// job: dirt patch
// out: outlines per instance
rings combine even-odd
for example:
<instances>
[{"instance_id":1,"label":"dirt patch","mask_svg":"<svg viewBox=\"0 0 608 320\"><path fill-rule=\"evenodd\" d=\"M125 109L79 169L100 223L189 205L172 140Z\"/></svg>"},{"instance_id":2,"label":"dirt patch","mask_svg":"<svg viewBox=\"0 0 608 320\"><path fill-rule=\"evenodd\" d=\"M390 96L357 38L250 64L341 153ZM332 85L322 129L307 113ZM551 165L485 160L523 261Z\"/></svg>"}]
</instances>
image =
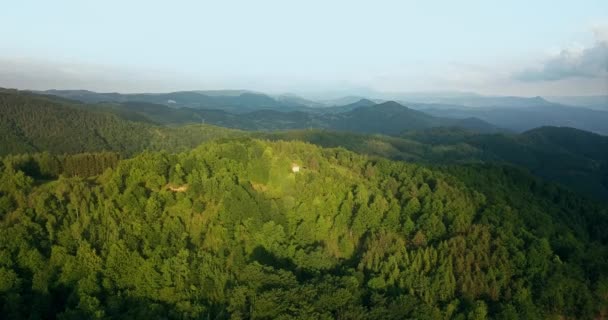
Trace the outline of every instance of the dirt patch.
<instances>
[{"instance_id":1,"label":"dirt patch","mask_svg":"<svg viewBox=\"0 0 608 320\"><path fill-rule=\"evenodd\" d=\"M268 186L267 186L264 184L252 182L251 181L251 185L253 189L259 192L266 192L268 190Z\"/></svg>"},{"instance_id":2,"label":"dirt patch","mask_svg":"<svg viewBox=\"0 0 608 320\"><path fill-rule=\"evenodd\" d=\"M177 186L171 185L167 185L167 188L172 191L175 192L184 192L188 190L188 185Z\"/></svg>"}]
</instances>

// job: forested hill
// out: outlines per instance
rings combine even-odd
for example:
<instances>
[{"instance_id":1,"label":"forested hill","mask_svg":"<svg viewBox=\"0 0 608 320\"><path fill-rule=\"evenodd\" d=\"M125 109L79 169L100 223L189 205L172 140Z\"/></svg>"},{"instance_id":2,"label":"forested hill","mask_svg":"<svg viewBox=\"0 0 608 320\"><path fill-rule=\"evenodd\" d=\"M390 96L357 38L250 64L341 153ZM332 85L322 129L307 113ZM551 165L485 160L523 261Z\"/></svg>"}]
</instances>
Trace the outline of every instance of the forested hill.
<instances>
[{"instance_id":1,"label":"forested hill","mask_svg":"<svg viewBox=\"0 0 608 320\"><path fill-rule=\"evenodd\" d=\"M519 132L523 132L541 126L566 126L607 135L608 133L608 113L604 110L594 110L581 107L575 107L557 104L549 103L543 100L540 104L523 107L504 106L480 108L468 108L460 106L436 106L428 105L419 110L438 117L461 118L475 117L491 123L497 126Z\"/></svg>"},{"instance_id":2,"label":"forested hill","mask_svg":"<svg viewBox=\"0 0 608 320\"><path fill-rule=\"evenodd\" d=\"M261 319L442 319L538 319L555 318L590 319L602 314L608 303L608 266L607 209L515 169L475 165L429 169L418 165L369 158L341 149L324 149L301 142L270 142L247 140L207 143L181 154L147 152L108 166L100 176L87 177L87 169L71 178L62 173L58 180L37 180L38 173L28 170L39 158L10 157L4 158L0 188L0 311L4 318L105 318L142 319L158 318Z\"/></svg>"},{"instance_id":3,"label":"forested hill","mask_svg":"<svg viewBox=\"0 0 608 320\"><path fill-rule=\"evenodd\" d=\"M472 118L459 120L432 116L416 110L411 109L392 101L382 103L359 107L344 113L339 113L332 116L333 120L330 126L331 129L365 133L397 135L405 131L410 131L440 127L450 126L459 127L480 132L496 132L501 130L493 126L480 120Z\"/></svg>"},{"instance_id":4,"label":"forested hill","mask_svg":"<svg viewBox=\"0 0 608 320\"><path fill-rule=\"evenodd\" d=\"M485 125L476 129L468 126L468 121L456 125L479 131L491 124L494 132L498 127L520 133L541 126L566 126L608 135L608 112L606 112L606 96L590 97L554 97L548 101L540 97L482 96L474 94L420 95L390 95L380 99L369 99L351 96L317 102L290 95L275 97L261 93L241 90L197 91L186 91L167 93L127 94L111 93L100 93L83 90L48 90L37 93L90 103L111 102L120 104L129 102L148 103L180 108L184 107L203 110L215 109L233 113L247 113L264 109L269 110L280 111L284 113L294 111L309 113L344 113L360 107L373 105L391 100L438 118L459 119L475 119ZM550 101L558 101L565 104L554 103ZM283 129L305 128L293 127Z\"/></svg>"},{"instance_id":5,"label":"forested hill","mask_svg":"<svg viewBox=\"0 0 608 320\"><path fill-rule=\"evenodd\" d=\"M146 150L184 151L210 139L230 137L253 136L275 139L302 140L329 147L342 146L357 152L376 155L394 159L436 164L482 162L500 162L521 166L542 177L562 183L584 194L608 200L608 171L607 138L575 129L545 127L519 135L499 134L479 134L461 127L433 127L444 124L454 124L454 120L441 120L391 102L379 104L364 100L361 106L341 114L328 114L322 118L318 115L296 112L283 112L263 110L237 115L218 110L173 109L165 106L147 103L138 103L90 105L14 91L0 91L0 155L47 151L53 154L110 151L127 156ZM203 122L249 129L278 129L296 127L334 127L345 132L336 132L312 130L274 133L246 132L200 124L165 126L159 123ZM404 133L399 137L369 136L347 133L351 131L399 133L403 127L424 129ZM475 127L475 121L470 119L469 124Z\"/></svg>"},{"instance_id":6,"label":"forested hill","mask_svg":"<svg viewBox=\"0 0 608 320\"><path fill-rule=\"evenodd\" d=\"M527 168L531 172L541 177L561 183L587 195L593 195L599 199L608 200L608 137L572 128L542 127L517 135L474 135L463 136L458 143L464 143L477 149L483 154L483 159L487 162L497 162L508 163ZM424 140L424 132L406 135L413 139L419 139ZM449 140L438 135L432 135L436 141Z\"/></svg>"},{"instance_id":7,"label":"forested hill","mask_svg":"<svg viewBox=\"0 0 608 320\"><path fill-rule=\"evenodd\" d=\"M260 136L272 140L294 140L305 141L326 147L343 147L358 153L412 162L436 165L449 164L484 163L495 163L515 165L526 169L538 176L551 181L558 182L584 195L603 201L608 201L608 137L570 128L544 127L521 134L479 134L458 128L436 128L405 133L399 137L393 137L377 135L367 135L316 130L308 130L268 133Z\"/></svg>"},{"instance_id":8,"label":"forested hill","mask_svg":"<svg viewBox=\"0 0 608 320\"><path fill-rule=\"evenodd\" d=\"M128 154L132 154L148 149L158 150L163 149L178 151L193 147L211 138L237 135L237 131L207 126L190 126L178 128L170 128L154 125L150 123L129 121L109 112L85 109L82 106L26 93L0 91L0 155L20 153L49 151L55 153L72 153L109 150Z\"/></svg>"},{"instance_id":9,"label":"forested hill","mask_svg":"<svg viewBox=\"0 0 608 320\"><path fill-rule=\"evenodd\" d=\"M87 103L99 103L112 102L116 103L135 102L140 102L177 107L185 107L197 109L219 109L232 112L245 112L263 109L290 111L300 108L306 108L307 106L299 101L285 97L278 99L273 98L265 94L243 90L227 90L214 92L212 91L182 91L167 93L143 93L131 94L109 93L99 93L86 90L50 90L37 92L44 94L81 101Z\"/></svg>"},{"instance_id":10,"label":"forested hill","mask_svg":"<svg viewBox=\"0 0 608 320\"><path fill-rule=\"evenodd\" d=\"M176 125L202 122L236 129L265 131L299 129L318 128L352 132L396 135L408 131L446 126L458 127L477 132L503 132L505 131L476 118L454 119L435 117L406 107L395 102L388 102L376 104L370 101L361 101L350 106L334 108L311 110L289 111L289 112L265 109L234 113L223 110L183 108L172 108L164 105L141 102L128 102L120 104L92 105L88 106L102 110L108 110L125 118L140 121L144 120L167 125Z\"/></svg>"},{"instance_id":11,"label":"forested hill","mask_svg":"<svg viewBox=\"0 0 608 320\"><path fill-rule=\"evenodd\" d=\"M263 131L318 128L366 133L389 134L398 134L407 131L443 126L455 126L478 132L498 132L505 131L476 118L456 119L436 117L406 107L395 102L389 102L378 104L364 100L354 104L345 109L337 108L330 108L326 111L322 108L309 108L303 106L299 108L280 108L280 101L274 100L267 96L244 93L237 95L208 97L217 102L203 108L182 104L153 103L165 95L130 95L126 98L109 99L110 103L74 103L61 97L80 97L81 91L69 91L70 94L59 97L51 96L43 96L27 92L15 91L24 99L29 96L36 100L42 97L59 105L66 104L76 105L81 109L114 114L126 120L163 125L210 124L234 129ZM195 92L175 93L187 101L195 99L202 94ZM97 101L99 97L89 92L84 92L85 96ZM275 102L266 108L264 101L269 99ZM104 97L112 98L112 94L98 94ZM79 98L87 102L91 99Z\"/></svg>"},{"instance_id":12,"label":"forested hill","mask_svg":"<svg viewBox=\"0 0 608 320\"><path fill-rule=\"evenodd\" d=\"M360 106L348 112L322 115L299 112L281 112L270 110L262 110L244 114L232 114L219 110L174 109L161 105L146 103L105 104L93 105L78 103L21 92L0 90L0 155L47 151L53 154L109 151L128 156L146 150L184 151L192 148L205 141L219 138L251 136L275 139L302 140L329 147L342 146L357 152L387 157L393 159L435 164L485 162L496 162L514 164L526 168L538 176L561 183L583 194L608 200L608 138L587 132L566 128L545 127L521 134L479 134L462 126L452 127L435 127L441 125L468 121L468 127L482 126L481 131L492 130L472 120L455 120L435 118L392 102L376 104L370 101L362 101ZM207 123L253 130L266 130L299 127L331 127L345 132L336 132L313 130L289 132L246 132L212 126ZM398 133L405 127L420 130L408 131L397 137L357 135L348 131ZM200 122L195 124L176 126L160 125L191 122Z\"/></svg>"}]
</instances>

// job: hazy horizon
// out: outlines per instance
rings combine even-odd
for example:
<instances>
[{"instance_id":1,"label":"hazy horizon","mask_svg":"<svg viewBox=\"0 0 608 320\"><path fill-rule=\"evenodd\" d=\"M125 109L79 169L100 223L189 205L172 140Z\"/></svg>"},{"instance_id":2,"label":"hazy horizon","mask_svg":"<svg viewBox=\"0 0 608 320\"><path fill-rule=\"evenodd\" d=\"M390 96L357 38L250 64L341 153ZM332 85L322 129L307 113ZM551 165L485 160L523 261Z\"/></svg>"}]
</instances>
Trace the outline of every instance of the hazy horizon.
<instances>
[{"instance_id":1,"label":"hazy horizon","mask_svg":"<svg viewBox=\"0 0 608 320\"><path fill-rule=\"evenodd\" d=\"M416 91L397 91L391 92L375 91L369 88L359 89L324 91L302 91L298 92L253 90L245 88L198 89L178 90L144 91L122 91L118 90L110 91L102 91L92 90L85 88L63 88L33 89L27 88L5 87L0 88L37 92L68 91L85 91L103 94L122 94L126 95L131 94L167 94L181 92L196 92L209 95L222 95L234 92L250 93L267 95L272 97L291 96L298 97L315 101L328 101L351 97L364 99L395 100L400 100L404 102L421 102L425 99L434 98L442 99L476 97L487 98L507 98L511 97L518 98L533 98L540 97L550 101L554 98L596 98L604 100L608 98L608 92L598 94L576 95L560 94L550 95L534 95L484 94L472 91L446 91L438 90ZM413 98L409 101L405 98Z\"/></svg>"},{"instance_id":2,"label":"hazy horizon","mask_svg":"<svg viewBox=\"0 0 608 320\"><path fill-rule=\"evenodd\" d=\"M34 90L61 89L82 89L99 92L119 92L124 93L240 89L276 94L289 93L306 96L341 95L357 95L368 96L372 93L400 93L473 92L484 95L505 96L585 96L606 94L608 86L608 5L605 1L588 1L584 3L541 1L533 3L514 1L501 5L475 1L448 3L433 1L424 3L388 1L357 3L339 1L328 3L317 1L290 4L279 1L246 2L232 1L217 3L186 1L160 5L137 1L128 2L108 1L101 4L67 1L40 3L24 1L6 5L0 16L0 34L4 39L0 56L0 87Z\"/></svg>"}]
</instances>

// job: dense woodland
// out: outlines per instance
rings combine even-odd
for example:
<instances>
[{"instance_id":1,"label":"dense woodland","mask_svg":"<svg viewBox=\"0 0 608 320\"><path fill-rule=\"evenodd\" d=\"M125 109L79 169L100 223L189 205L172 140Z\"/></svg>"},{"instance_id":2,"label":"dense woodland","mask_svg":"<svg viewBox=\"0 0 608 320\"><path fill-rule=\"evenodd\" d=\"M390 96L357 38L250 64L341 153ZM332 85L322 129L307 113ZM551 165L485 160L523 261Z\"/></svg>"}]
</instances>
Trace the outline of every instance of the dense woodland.
<instances>
[{"instance_id":1,"label":"dense woodland","mask_svg":"<svg viewBox=\"0 0 608 320\"><path fill-rule=\"evenodd\" d=\"M135 112L112 105L86 105L18 92L2 91L0 95L0 312L6 319L113 319L251 319L547 319L586 319L606 317L608 310L608 207L600 191L592 201L588 186L608 186L607 138L573 129L543 128L520 135L480 134L459 128L439 128L390 136L311 130L276 132L246 132L206 125L163 126L149 116L156 109ZM572 190L541 180L528 172L563 183Z\"/></svg>"},{"instance_id":2,"label":"dense woodland","mask_svg":"<svg viewBox=\"0 0 608 320\"><path fill-rule=\"evenodd\" d=\"M543 127L520 134L480 134L459 128L450 127L408 132L398 136L366 135L344 132L335 132L315 130L307 130L263 133L256 136L274 140L291 140L306 141L323 147L343 147L355 152L380 157L432 165L483 163L508 164L523 167L535 175L561 184L584 195L603 201L608 201L608 137L570 128Z\"/></svg>"},{"instance_id":3,"label":"dense woodland","mask_svg":"<svg viewBox=\"0 0 608 320\"><path fill-rule=\"evenodd\" d=\"M177 154L149 152L118 162L112 154L81 155L52 162L47 155L8 157L3 160L1 195L0 285L2 314L9 318L141 318L312 318L371 319L386 318L538 319L550 317L591 318L603 311L608 301L607 208L587 201L556 186L541 182L518 169L483 165L430 168L400 162L373 160L342 149L323 149L300 142L270 142L247 140L206 143L191 151ZM68 175L66 163L82 166ZM291 164L301 165L301 172L292 173Z\"/></svg>"},{"instance_id":4,"label":"dense woodland","mask_svg":"<svg viewBox=\"0 0 608 320\"><path fill-rule=\"evenodd\" d=\"M22 92L0 91L0 155L37 152L70 153L113 151L129 156L148 149L153 150L183 151L194 147L207 140L238 135L238 131L216 127L199 125L193 126L169 127L154 125L148 122L132 121L126 120L104 108L92 107L34 95Z\"/></svg>"}]
</instances>

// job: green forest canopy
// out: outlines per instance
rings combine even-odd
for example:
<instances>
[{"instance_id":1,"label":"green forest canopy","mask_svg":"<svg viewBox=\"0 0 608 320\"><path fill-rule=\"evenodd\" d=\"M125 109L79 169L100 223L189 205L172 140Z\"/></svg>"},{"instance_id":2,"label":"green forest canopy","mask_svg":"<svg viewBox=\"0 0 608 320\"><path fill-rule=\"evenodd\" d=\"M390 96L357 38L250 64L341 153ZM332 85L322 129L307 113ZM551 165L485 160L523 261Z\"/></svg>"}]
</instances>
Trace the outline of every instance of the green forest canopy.
<instances>
[{"instance_id":1,"label":"green forest canopy","mask_svg":"<svg viewBox=\"0 0 608 320\"><path fill-rule=\"evenodd\" d=\"M21 92L5 92L0 89L0 155L48 151L54 154L111 151L131 155L147 150L185 151L194 147L207 140L241 135L240 131L205 125L192 125L177 127L169 127L156 125L146 122L139 122L126 120L113 113L90 108L75 104Z\"/></svg>"},{"instance_id":2,"label":"green forest canopy","mask_svg":"<svg viewBox=\"0 0 608 320\"><path fill-rule=\"evenodd\" d=\"M208 143L183 153L145 152L123 161L110 152L57 157L45 153L4 157L0 182L0 313L7 318L212 318L398 319L409 318L503 319L592 318L606 310L608 294L608 209L552 184L544 183L516 168L488 165L466 165L435 168L362 156L342 149L323 149L307 143L243 139ZM290 171L293 162L303 168L297 174Z\"/></svg>"}]
</instances>

